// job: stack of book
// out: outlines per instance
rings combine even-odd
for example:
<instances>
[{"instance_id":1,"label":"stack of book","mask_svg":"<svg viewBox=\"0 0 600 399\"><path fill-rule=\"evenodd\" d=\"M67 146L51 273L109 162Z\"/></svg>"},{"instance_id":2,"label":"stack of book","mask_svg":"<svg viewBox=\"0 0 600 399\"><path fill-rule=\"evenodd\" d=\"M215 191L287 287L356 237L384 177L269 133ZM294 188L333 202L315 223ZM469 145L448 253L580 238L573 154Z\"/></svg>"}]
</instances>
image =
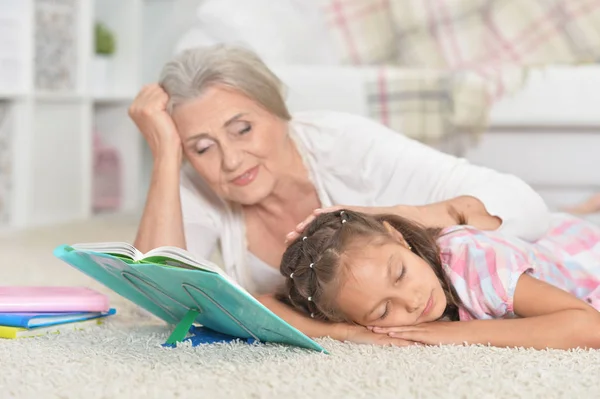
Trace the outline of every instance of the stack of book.
<instances>
[{"instance_id":1,"label":"stack of book","mask_svg":"<svg viewBox=\"0 0 600 399\"><path fill-rule=\"evenodd\" d=\"M109 301L107 296L91 289L83 287L27 287L5 286L0 288L0 338L6 338L10 339L60 333L67 331L77 330L100 324L104 318L114 314L116 310L109 307Z\"/></svg>"}]
</instances>

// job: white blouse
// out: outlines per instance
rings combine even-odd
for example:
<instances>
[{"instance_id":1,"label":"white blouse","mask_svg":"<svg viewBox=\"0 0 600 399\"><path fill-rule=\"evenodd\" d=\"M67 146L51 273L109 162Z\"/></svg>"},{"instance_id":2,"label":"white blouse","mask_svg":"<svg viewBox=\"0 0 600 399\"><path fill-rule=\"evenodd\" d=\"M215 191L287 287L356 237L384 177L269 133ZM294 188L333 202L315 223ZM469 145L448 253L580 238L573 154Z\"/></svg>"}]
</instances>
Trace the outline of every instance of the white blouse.
<instances>
[{"instance_id":1,"label":"white blouse","mask_svg":"<svg viewBox=\"0 0 600 399\"><path fill-rule=\"evenodd\" d=\"M369 206L422 205L441 201L464 195L476 197L483 203L489 213L502 219L501 231L531 241L537 239L548 230L550 217L545 203L537 193L517 177L470 164L465 160L443 153L409 138L369 119L345 113L320 111L296 113L289 125L290 135L298 147L314 184L322 206L341 205ZM208 258L219 243L225 271L251 293L255 295L272 292L283 278L279 273L278 265L268 265L248 251L241 206L223 201L215 195L189 165L185 165L181 175L181 200L187 249L198 258Z\"/></svg>"}]
</instances>

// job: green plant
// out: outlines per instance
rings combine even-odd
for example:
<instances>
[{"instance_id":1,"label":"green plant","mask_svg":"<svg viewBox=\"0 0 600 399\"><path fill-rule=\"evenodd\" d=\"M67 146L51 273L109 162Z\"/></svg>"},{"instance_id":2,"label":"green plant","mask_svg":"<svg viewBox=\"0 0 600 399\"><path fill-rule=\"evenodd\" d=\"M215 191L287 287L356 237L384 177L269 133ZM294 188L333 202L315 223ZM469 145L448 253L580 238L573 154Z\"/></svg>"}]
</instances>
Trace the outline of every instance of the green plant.
<instances>
[{"instance_id":1,"label":"green plant","mask_svg":"<svg viewBox=\"0 0 600 399\"><path fill-rule=\"evenodd\" d=\"M96 54L109 55L114 54L115 50L115 41L114 34L103 24L99 22L95 24L95 50Z\"/></svg>"}]
</instances>

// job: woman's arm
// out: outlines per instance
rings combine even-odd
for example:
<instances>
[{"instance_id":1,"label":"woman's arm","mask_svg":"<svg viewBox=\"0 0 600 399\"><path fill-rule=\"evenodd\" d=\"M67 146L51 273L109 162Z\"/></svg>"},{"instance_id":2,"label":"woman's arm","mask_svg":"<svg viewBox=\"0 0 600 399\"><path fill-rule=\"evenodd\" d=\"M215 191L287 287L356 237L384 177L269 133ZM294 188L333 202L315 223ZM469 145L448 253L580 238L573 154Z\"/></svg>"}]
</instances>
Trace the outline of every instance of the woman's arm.
<instances>
[{"instance_id":1,"label":"woman's arm","mask_svg":"<svg viewBox=\"0 0 600 399\"><path fill-rule=\"evenodd\" d=\"M399 205L392 208L393 213L409 218L426 226L432 226L444 228L459 224L466 224L481 230L496 230L502 226L502 219L497 216L492 216L487 210L484 204L478 199L472 196L459 196L448 200L421 206L411 206Z\"/></svg>"},{"instance_id":2,"label":"woman's arm","mask_svg":"<svg viewBox=\"0 0 600 399\"><path fill-rule=\"evenodd\" d=\"M175 154L166 154L154 160L151 182L144 210L135 241L135 247L144 252L160 246L171 246L186 249L186 243L184 235L182 211L180 197L180 166L181 162Z\"/></svg>"},{"instance_id":3,"label":"woman's arm","mask_svg":"<svg viewBox=\"0 0 600 399\"><path fill-rule=\"evenodd\" d=\"M546 233L549 227L550 215L546 205L540 196L529 186L516 176L502 173L483 167L471 164L467 161L438 151L415 141L409 141L404 144L402 152L395 163L398 170L411 170L406 188L414 201L420 201L422 214L434 215L438 210L444 211L449 203L465 214L468 223L482 229L489 227L489 222L495 220L501 223L493 228L529 241L535 241ZM408 139L396 133L396 137L389 136L387 146L381 149L380 160L395 156L390 150Z\"/></svg>"},{"instance_id":4,"label":"woman's arm","mask_svg":"<svg viewBox=\"0 0 600 399\"><path fill-rule=\"evenodd\" d=\"M325 165L329 165L336 170L336 178L363 189L365 193L363 203L353 203L344 198L332 198L336 205L390 207L399 205L420 206L419 213L430 216L438 225L447 224L450 216L444 207L450 202L460 208L465 198L471 198L473 215L467 210L467 219L478 227L486 226L495 218L502 223L499 228L508 234L530 241L538 239L548 230L550 218L547 207L541 197L523 181L515 176L498 172L487 168L471 164L465 160L439 151L391 130L369 119L351 115L341 114L337 117L340 133L328 141L322 140L314 146L316 151L328 145L319 156L326 157Z\"/></svg>"},{"instance_id":5,"label":"woman's arm","mask_svg":"<svg viewBox=\"0 0 600 399\"><path fill-rule=\"evenodd\" d=\"M462 343L491 345L501 347L521 347L541 349L550 348L562 349L581 348L600 348L600 312L567 292L523 273L517 284L514 299L514 311L521 319L478 320L459 322L432 322L408 327L392 328L373 328L376 333L387 333L391 336L428 344L462 344Z\"/></svg>"},{"instance_id":6,"label":"woman's arm","mask_svg":"<svg viewBox=\"0 0 600 399\"><path fill-rule=\"evenodd\" d=\"M451 205L465 216L467 223L478 228L488 230L500 230L507 234L529 241L535 241L547 232L550 222L550 214L546 205L540 196L527 184L515 176L501 173L482 167L470 164L465 160L459 159L423 146L418 143L411 143L413 157L405 162L412 162L419 176L415 178L421 181L423 193L427 195L424 205L418 207L421 215L430 223L434 214L452 210L446 205Z\"/></svg>"},{"instance_id":7,"label":"woman's arm","mask_svg":"<svg viewBox=\"0 0 600 399\"><path fill-rule=\"evenodd\" d=\"M490 215L481 201L474 197L468 196L460 196L452 199L427 205L418 206L396 205L398 206L380 207L336 206L316 210L308 217L296 226L295 230L286 236L286 243L295 240L312 221L321 213L334 212L343 209L347 209L370 214L395 214L414 221L428 227L438 227L443 228L461 224L467 224L481 230L496 230L501 226L502 222L500 218Z\"/></svg>"},{"instance_id":8,"label":"woman's arm","mask_svg":"<svg viewBox=\"0 0 600 399\"><path fill-rule=\"evenodd\" d=\"M140 130L147 142L152 152L154 160L151 183L142 217L134 245L143 253L159 246L173 246L186 249L183 225L179 183L179 177L182 155L182 149L180 139L174 123L166 110L168 96L160 86L155 84L146 86L142 89L130 107L129 114Z\"/></svg>"}]
</instances>

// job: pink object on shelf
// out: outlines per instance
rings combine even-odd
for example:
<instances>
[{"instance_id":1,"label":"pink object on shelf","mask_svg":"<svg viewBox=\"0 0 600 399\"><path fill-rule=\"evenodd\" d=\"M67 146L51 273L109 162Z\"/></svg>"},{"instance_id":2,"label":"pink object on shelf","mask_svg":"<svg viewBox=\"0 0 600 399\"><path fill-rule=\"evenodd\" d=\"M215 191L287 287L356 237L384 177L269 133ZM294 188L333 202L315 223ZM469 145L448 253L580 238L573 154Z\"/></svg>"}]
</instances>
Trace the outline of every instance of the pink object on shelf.
<instances>
[{"instance_id":1,"label":"pink object on shelf","mask_svg":"<svg viewBox=\"0 0 600 399\"><path fill-rule=\"evenodd\" d=\"M0 288L0 312L104 312L109 310L109 300L107 296L89 288L83 287L74 287L34 286L30 287L24 286L5 286Z\"/></svg>"},{"instance_id":2,"label":"pink object on shelf","mask_svg":"<svg viewBox=\"0 0 600 399\"><path fill-rule=\"evenodd\" d=\"M121 187L122 183L121 178L121 164L119 154L117 149L103 144L99 134L95 133L93 139L93 159L92 204L94 211L113 211L119 209L121 203L122 191Z\"/></svg>"}]
</instances>

